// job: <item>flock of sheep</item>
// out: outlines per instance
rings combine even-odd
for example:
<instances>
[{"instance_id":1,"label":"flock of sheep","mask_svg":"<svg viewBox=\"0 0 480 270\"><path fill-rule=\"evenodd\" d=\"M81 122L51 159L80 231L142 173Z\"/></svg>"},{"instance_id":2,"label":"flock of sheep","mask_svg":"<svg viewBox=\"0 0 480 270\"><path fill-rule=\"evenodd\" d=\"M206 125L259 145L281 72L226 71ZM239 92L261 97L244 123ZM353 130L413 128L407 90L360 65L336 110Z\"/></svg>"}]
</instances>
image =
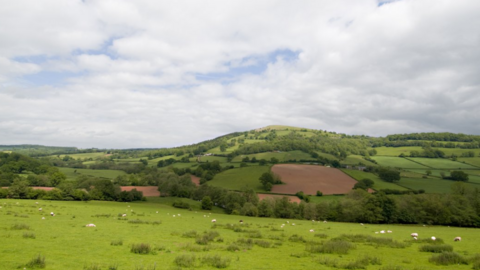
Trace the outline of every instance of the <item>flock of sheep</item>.
<instances>
[{"instance_id":1,"label":"flock of sheep","mask_svg":"<svg viewBox=\"0 0 480 270\"><path fill-rule=\"evenodd\" d=\"M377 234L392 233L391 229L386 231L385 230L381 230L374 233ZM418 233L411 233L411 237L415 240L419 239L418 238ZM462 237L458 236L454 238L454 241L461 241L461 238ZM96 227L96 225L92 223L86 225L86 227ZM432 236L430 240L435 241L436 240L436 236ZM217 219L212 219L211 221L212 223L216 223ZM55 216L54 212L49 213L51 216ZM38 211L43 211L43 209L39 207ZM122 213L122 217L126 217L127 215ZM283 228L286 224L283 224L279 227ZM309 232L314 232L314 230L310 228ZM243 224L243 220L238 221L242 224ZM326 219L325 221L324 219L323 223L327 223ZM290 225L295 226L295 222ZM362 223L360 223L361 226L365 225ZM178 217L182 216L178 213ZM210 216L204 215L204 217L208 217ZM177 215L173 215L174 218ZM46 217L42 217L43 220ZM313 223L316 220L312 220ZM288 223L289 225L289 221L285 221ZM155 212L158 214L158 211ZM38 202L35 203L38 204Z\"/></svg>"}]
</instances>

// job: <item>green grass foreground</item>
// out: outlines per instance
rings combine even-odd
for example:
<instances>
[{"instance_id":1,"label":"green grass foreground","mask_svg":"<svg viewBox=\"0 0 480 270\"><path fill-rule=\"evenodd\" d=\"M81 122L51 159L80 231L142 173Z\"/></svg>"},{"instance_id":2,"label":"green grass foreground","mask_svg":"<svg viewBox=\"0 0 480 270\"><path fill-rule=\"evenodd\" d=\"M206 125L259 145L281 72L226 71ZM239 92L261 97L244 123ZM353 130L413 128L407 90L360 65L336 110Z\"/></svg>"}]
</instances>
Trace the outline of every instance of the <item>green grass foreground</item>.
<instances>
[{"instance_id":1,"label":"green grass foreground","mask_svg":"<svg viewBox=\"0 0 480 270\"><path fill-rule=\"evenodd\" d=\"M224 268L229 269L348 269L361 266L367 269L472 269L473 258L478 251L479 229L413 225L379 225L291 220L264 218L241 217L205 211L192 211L177 209L164 204L150 202L128 203L89 201L85 202L40 201L26 200L2 200L0 202L0 269L31 269L28 265L44 265L46 269L183 269L187 268L204 269ZM436 244L428 240L431 236L435 236L454 248L452 252L470 264L435 266L436 261L431 257L439 255L418 250L424 244ZM419 240L414 242L409 235L414 232L419 233ZM453 242L455 236L462 236L462 242ZM374 233L390 229L392 233ZM85 227L91 222L97 227ZM244 224L238 223L241 218ZM32 234L36 237L25 237Z\"/></svg>"}]
</instances>

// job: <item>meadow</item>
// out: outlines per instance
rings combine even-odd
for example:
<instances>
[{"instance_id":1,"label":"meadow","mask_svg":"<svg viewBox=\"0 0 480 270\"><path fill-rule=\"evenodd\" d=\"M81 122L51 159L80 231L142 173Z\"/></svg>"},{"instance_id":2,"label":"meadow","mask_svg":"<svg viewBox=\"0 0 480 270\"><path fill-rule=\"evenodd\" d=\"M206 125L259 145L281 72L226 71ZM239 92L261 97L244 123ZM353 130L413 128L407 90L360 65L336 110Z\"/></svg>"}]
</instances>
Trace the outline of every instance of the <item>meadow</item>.
<instances>
[{"instance_id":1,"label":"meadow","mask_svg":"<svg viewBox=\"0 0 480 270\"><path fill-rule=\"evenodd\" d=\"M398 183L398 185L411 189L416 190L423 189L427 193L451 193L451 187L454 181L441 179L437 178L406 178L402 177ZM465 183L467 188L480 188L480 185L476 184L469 183Z\"/></svg>"},{"instance_id":2,"label":"meadow","mask_svg":"<svg viewBox=\"0 0 480 270\"><path fill-rule=\"evenodd\" d=\"M348 175L358 181L364 179L370 179L374 182L373 189L378 190L382 189L403 190L407 190L407 188L398 185L394 183L387 182L382 180L376 175L372 173L360 171L359 170L341 169L344 173Z\"/></svg>"},{"instance_id":3,"label":"meadow","mask_svg":"<svg viewBox=\"0 0 480 270\"><path fill-rule=\"evenodd\" d=\"M270 166L249 166L247 167L231 169L224 171L216 175L212 180L208 181L208 184L212 186L220 187L231 190L242 190L245 188L249 188L253 189L257 192L264 192L259 179L262 174L270 170Z\"/></svg>"},{"instance_id":4,"label":"meadow","mask_svg":"<svg viewBox=\"0 0 480 270\"><path fill-rule=\"evenodd\" d=\"M460 162L450 160L446 159L434 158L408 158L408 159L418 163L422 164L431 168L444 169L474 169L477 168L471 165Z\"/></svg>"},{"instance_id":5,"label":"meadow","mask_svg":"<svg viewBox=\"0 0 480 270\"><path fill-rule=\"evenodd\" d=\"M364 269L380 270L401 269L469 269L479 265L478 244L480 229L414 225L381 225L344 223L316 221L245 217L221 214L211 211L177 209L154 200L135 203L101 202L96 201L82 202L42 201L1 199L0 215L2 222L0 226L0 270L21 269L31 269L29 262L40 264L44 258L45 269L120 269L124 270L151 269L212 269L216 268L239 269ZM465 263L438 266L428 260L440 255L422 250L452 249ZM414 241L409 235L414 232L419 233L419 241ZM432 236L437 236L437 243L427 239ZM452 240L457 236L463 237L459 243ZM92 222L97 227L85 227ZM380 234L381 229L392 233ZM54 212L56 216L50 216L49 212Z\"/></svg>"},{"instance_id":6,"label":"meadow","mask_svg":"<svg viewBox=\"0 0 480 270\"><path fill-rule=\"evenodd\" d=\"M379 165L388 167L401 168L414 168L412 169L421 168L427 168L427 167L423 165L405 158L399 157L379 156L372 157Z\"/></svg>"}]
</instances>

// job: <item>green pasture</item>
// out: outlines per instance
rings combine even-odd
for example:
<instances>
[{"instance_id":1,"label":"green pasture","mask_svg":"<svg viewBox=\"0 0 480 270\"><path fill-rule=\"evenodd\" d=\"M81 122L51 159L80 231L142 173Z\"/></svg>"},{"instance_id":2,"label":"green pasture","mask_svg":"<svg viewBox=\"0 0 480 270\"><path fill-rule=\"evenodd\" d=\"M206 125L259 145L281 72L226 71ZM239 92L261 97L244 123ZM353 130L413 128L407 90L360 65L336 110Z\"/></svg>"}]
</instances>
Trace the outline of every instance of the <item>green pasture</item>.
<instances>
[{"instance_id":1,"label":"green pasture","mask_svg":"<svg viewBox=\"0 0 480 270\"><path fill-rule=\"evenodd\" d=\"M371 162L364 159L362 156L358 155L350 155L342 161L343 164L354 165L365 164L363 165L370 166L377 166L377 164Z\"/></svg>"},{"instance_id":2,"label":"green pasture","mask_svg":"<svg viewBox=\"0 0 480 270\"><path fill-rule=\"evenodd\" d=\"M112 179L116 178L118 176L123 175L126 173L124 171L116 170L101 170L83 169L79 169L62 167L58 167L59 170L67 176L67 180L73 180L77 179L77 177L81 175L85 175L94 177Z\"/></svg>"},{"instance_id":3,"label":"green pasture","mask_svg":"<svg viewBox=\"0 0 480 270\"><path fill-rule=\"evenodd\" d=\"M371 148L376 150L377 152L376 156L394 156L398 157L400 154L409 155L411 151L417 151L421 152L422 151L422 147L416 146L411 146L407 147L381 147Z\"/></svg>"},{"instance_id":4,"label":"green pasture","mask_svg":"<svg viewBox=\"0 0 480 270\"><path fill-rule=\"evenodd\" d=\"M478 253L478 241L480 233L479 229L433 226L384 224L380 225L327 222L306 220L287 220L267 218L242 217L206 211L176 209L164 204L153 202L126 203L110 202L72 202L50 201L14 200L1 199L0 215L2 222L0 228L0 270L24 269L30 260L39 255L45 257L46 269L56 270L73 269L215 269L200 261L218 261L228 261L227 269L338 269L318 263L333 260L345 265L366 256L374 259L379 263L369 265L367 269L375 270L386 269L442 269L463 270L472 269L472 264L464 265L436 266L428 261L433 254L418 251L422 243L411 240L410 233L417 232L421 240L435 235L453 247L454 251L468 258ZM343 234L370 236L380 240L392 239L404 247L396 248L386 245L374 245L366 243L350 243L355 247L345 254L311 253L306 247L328 241ZM131 246L144 243L155 249L149 254L136 254L131 252ZM197 245L195 235L200 237L209 232L217 236L209 243ZM180 267L177 263L187 263L192 256L195 266ZM392 230L390 234L375 234L382 230ZM452 241L457 235L463 238L461 242ZM91 222L97 227L85 227ZM55 212L55 217L49 216L49 212ZM125 212L126 218L118 217ZM250 241L251 245L241 244ZM44 211L37 211L40 206ZM241 218L244 224L238 223Z\"/></svg>"},{"instance_id":5,"label":"green pasture","mask_svg":"<svg viewBox=\"0 0 480 270\"><path fill-rule=\"evenodd\" d=\"M227 162L227 158L226 157L216 156L201 156L200 158L200 162L205 162L220 161L218 162L223 163ZM195 156L194 161L198 160L197 159Z\"/></svg>"},{"instance_id":6,"label":"green pasture","mask_svg":"<svg viewBox=\"0 0 480 270\"><path fill-rule=\"evenodd\" d=\"M311 160L313 159L310 154L304 152L299 150L295 150L297 151L279 152L270 152L254 154L246 155L241 155L236 157L231 161L234 162L241 162L243 158L248 157L251 159L254 157L258 160L264 159L268 161L270 161L272 157L276 158L281 162L287 161L290 160Z\"/></svg>"},{"instance_id":7,"label":"green pasture","mask_svg":"<svg viewBox=\"0 0 480 270\"><path fill-rule=\"evenodd\" d=\"M450 180L445 180L437 178L401 178L398 184L407 188L415 190L423 189L427 193L451 193L451 185L455 182ZM480 188L479 184L465 183L470 188Z\"/></svg>"},{"instance_id":8,"label":"green pasture","mask_svg":"<svg viewBox=\"0 0 480 270\"><path fill-rule=\"evenodd\" d=\"M480 152L479 149L472 149L454 148L432 148L440 150L445 153L446 157L447 156L455 155L459 157L463 154L462 153L472 152L471 151L475 153L475 157L479 157L478 156Z\"/></svg>"},{"instance_id":9,"label":"green pasture","mask_svg":"<svg viewBox=\"0 0 480 270\"><path fill-rule=\"evenodd\" d=\"M471 165L460 162L454 161L448 159L434 158L408 158L408 159L419 163L431 168L442 169L474 169L477 168Z\"/></svg>"},{"instance_id":10,"label":"green pasture","mask_svg":"<svg viewBox=\"0 0 480 270\"><path fill-rule=\"evenodd\" d=\"M378 190L382 189L403 190L407 190L407 189L396 184L387 182L382 180L376 175L372 173L360 171L358 170L345 169L341 169L342 171L351 177L358 181L359 180L366 179L366 178L370 179L375 182L374 183L373 189Z\"/></svg>"},{"instance_id":11,"label":"green pasture","mask_svg":"<svg viewBox=\"0 0 480 270\"><path fill-rule=\"evenodd\" d=\"M247 166L249 167L238 168L227 170L216 175L212 180L208 181L208 184L212 186L222 187L231 190L241 190L245 188L245 187L254 189L256 191L264 191L259 180L260 176L264 173L270 170L270 166Z\"/></svg>"},{"instance_id":12,"label":"green pasture","mask_svg":"<svg viewBox=\"0 0 480 270\"><path fill-rule=\"evenodd\" d=\"M374 159L379 165L384 166L398 168L427 168L427 167L423 165L405 158L399 157L378 156L375 156L371 158Z\"/></svg>"},{"instance_id":13,"label":"green pasture","mask_svg":"<svg viewBox=\"0 0 480 270\"><path fill-rule=\"evenodd\" d=\"M469 164L476 167L480 168L480 157L468 158L463 158L459 157L461 158L456 159L460 162Z\"/></svg>"}]
</instances>

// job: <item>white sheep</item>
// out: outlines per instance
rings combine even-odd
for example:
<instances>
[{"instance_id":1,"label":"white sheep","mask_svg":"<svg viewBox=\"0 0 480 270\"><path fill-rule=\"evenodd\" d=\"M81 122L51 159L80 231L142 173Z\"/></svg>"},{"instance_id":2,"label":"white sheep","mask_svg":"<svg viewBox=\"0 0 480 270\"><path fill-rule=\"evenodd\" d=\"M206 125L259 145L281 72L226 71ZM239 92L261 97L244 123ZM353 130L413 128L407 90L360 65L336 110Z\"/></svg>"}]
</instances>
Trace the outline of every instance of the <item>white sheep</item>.
<instances>
[{"instance_id":1,"label":"white sheep","mask_svg":"<svg viewBox=\"0 0 480 270\"><path fill-rule=\"evenodd\" d=\"M387 233L392 233L392 231L390 230L388 230Z\"/></svg>"},{"instance_id":2,"label":"white sheep","mask_svg":"<svg viewBox=\"0 0 480 270\"><path fill-rule=\"evenodd\" d=\"M51 212L50 214L51 216L55 216L54 212Z\"/></svg>"},{"instance_id":3,"label":"white sheep","mask_svg":"<svg viewBox=\"0 0 480 270\"><path fill-rule=\"evenodd\" d=\"M418 237L418 233L411 233L411 237Z\"/></svg>"},{"instance_id":4,"label":"white sheep","mask_svg":"<svg viewBox=\"0 0 480 270\"><path fill-rule=\"evenodd\" d=\"M313 229L309 229L311 230L309 231L313 233L315 231Z\"/></svg>"},{"instance_id":5,"label":"white sheep","mask_svg":"<svg viewBox=\"0 0 480 270\"><path fill-rule=\"evenodd\" d=\"M122 214L122 217L126 217L127 215L126 214Z\"/></svg>"},{"instance_id":6,"label":"white sheep","mask_svg":"<svg viewBox=\"0 0 480 270\"><path fill-rule=\"evenodd\" d=\"M461 237L457 236L459 237L456 237L455 236L454 241L461 241Z\"/></svg>"},{"instance_id":7,"label":"white sheep","mask_svg":"<svg viewBox=\"0 0 480 270\"><path fill-rule=\"evenodd\" d=\"M96 227L96 225L94 224L87 224L86 227Z\"/></svg>"},{"instance_id":8,"label":"white sheep","mask_svg":"<svg viewBox=\"0 0 480 270\"><path fill-rule=\"evenodd\" d=\"M212 219L212 221L210 222L215 223L216 221L216 219Z\"/></svg>"},{"instance_id":9,"label":"white sheep","mask_svg":"<svg viewBox=\"0 0 480 270\"><path fill-rule=\"evenodd\" d=\"M414 236L413 239L416 240L417 240L417 237Z\"/></svg>"},{"instance_id":10,"label":"white sheep","mask_svg":"<svg viewBox=\"0 0 480 270\"><path fill-rule=\"evenodd\" d=\"M41 211L44 209L40 208L37 210Z\"/></svg>"},{"instance_id":11,"label":"white sheep","mask_svg":"<svg viewBox=\"0 0 480 270\"><path fill-rule=\"evenodd\" d=\"M384 234L386 232L383 230L379 232L382 234Z\"/></svg>"},{"instance_id":12,"label":"white sheep","mask_svg":"<svg viewBox=\"0 0 480 270\"><path fill-rule=\"evenodd\" d=\"M431 240L435 241L437 239L435 238L437 237L433 236L432 235Z\"/></svg>"}]
</instances>

